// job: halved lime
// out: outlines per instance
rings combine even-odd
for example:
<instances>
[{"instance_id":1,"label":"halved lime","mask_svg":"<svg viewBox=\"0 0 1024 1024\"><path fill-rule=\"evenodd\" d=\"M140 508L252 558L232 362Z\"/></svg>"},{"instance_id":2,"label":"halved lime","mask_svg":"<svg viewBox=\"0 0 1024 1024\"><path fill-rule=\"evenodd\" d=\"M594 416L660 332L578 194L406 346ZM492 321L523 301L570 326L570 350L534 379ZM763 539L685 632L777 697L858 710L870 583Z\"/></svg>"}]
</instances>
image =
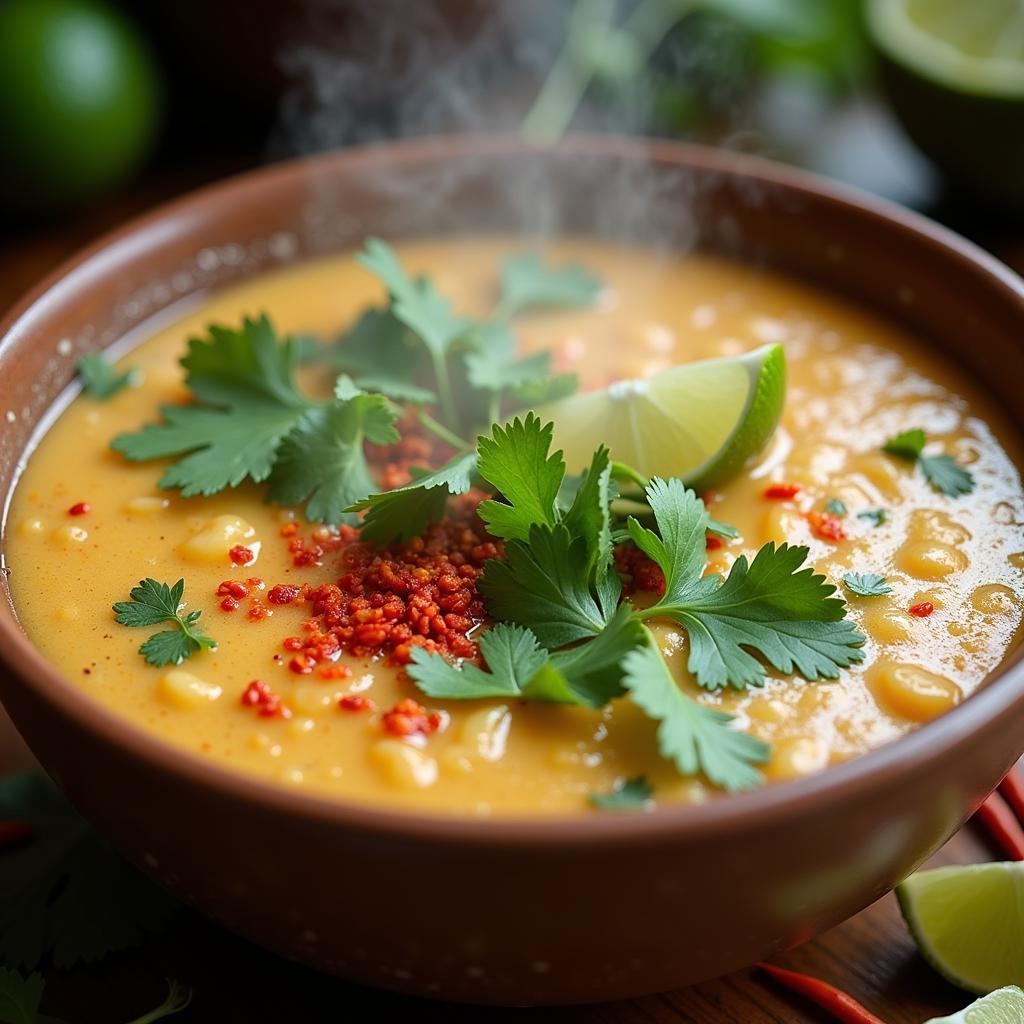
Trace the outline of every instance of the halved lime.
<instances>
[{"instance_id":1,"label":"halved lime","mask_svg":"<svg viewBox=\"0 0 1024 1024\"><path fill-rule=\"evenodd\" d=\"M977 1000L962 1010L952 1015L931 1019L924 1024L1020 1024L1024 1019L1024 991L1015 986L1008 986L997 990L982 998Z\"/></svg>"},{"instance_id":2,"label":"halved lime","mask_svg":"<svg viewBox=\"0 0 1024 1024\"><path fill-rule=\"evenodd\" d=\"M738 357L714 359L676 366L647 378L621 380L600 391L582 392L536 410L541 419L554 421L554 447L562 448L569 472L578 472L588 464L597 444L603 442L610 448L613 458L636 469L643 476L679 477L694 488L712 487L737 474L750 459L761 451L778 426L785 399L786 368L784 352L780 345L767 345Z\"/></svg>"},{"instance_id":3,"label":"halved lime","mask_svg":"<svg viewBox=\"0 0 1024 1024\"><path fill-rule=\"evenodd\" d=\"M972 992L983 994L1005 986L1024 984L1024 862L1007 862L948 867L919 872L909 877L896 890L901 909L910 931L926 959L949 981Z\"/></svg>"},{"instance_id":4,"label":"halved lime","mask_svg":"<svg viewBox=\"0 0 1024 1024\"><path fill-rule=\"evenodd\" d=\"M993 198L1024 203L1024 26L1024 4L1019 0L870 0L867 9L869 32L879 52L883 84L894 109L913 140L953 178L979 191L978 199Z\"/></svg>"}]
</instances>

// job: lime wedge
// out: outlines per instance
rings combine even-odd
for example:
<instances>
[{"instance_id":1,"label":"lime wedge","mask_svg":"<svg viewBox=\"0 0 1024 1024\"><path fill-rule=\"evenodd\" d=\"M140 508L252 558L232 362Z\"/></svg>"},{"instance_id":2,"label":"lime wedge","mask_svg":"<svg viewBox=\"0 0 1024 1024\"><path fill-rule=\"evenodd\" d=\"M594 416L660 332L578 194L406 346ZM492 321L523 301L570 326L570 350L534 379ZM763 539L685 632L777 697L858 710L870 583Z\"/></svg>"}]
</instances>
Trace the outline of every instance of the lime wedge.
<instances>
[{"instance_id":1,"label":"lime wedge","mask_svg":"<svg viewBox=\"0 0 1024 1024\"><path fill-rule=\"evenodd\" d=\"M554 446L562 448L569 472L578 472L588 464L596 446L602 442L610 448L613 459L627 464L644 476L679 477L695 488L711 487L737 474L765 445L778 425L785 399L785 356L780 345L767 345L744 355L684 364L643 379L618 380L604 390L579 393L536 410L542 421L554 421Z\"/></svg>"},{"instance_id":2,"label":"lime wedge","mask_svg":"<svg viewBox=\"0 0 1024 1024\"><path fill-rule=\"evenodd\" d=\"M951 181L961 185L977 200L1014 206L1024 204L1024 26L1024 4L1019 0L869 0L866 8L869 33L879 54L882 85L894 110L915 143L940 166Z\"/></svg>"},{"instance_id":3,"label":"lime wedge","mask_svg":"<svg viewBox=\"0 0 1024 1024\"><path fill-rule=\"evenodd\" d=\"M974 1002L964 1009L952 1015L931 1019L924 1024L1020 1024L1024 1019L1024 991L1014 986L1009 986L997 990Z\"/></svg>"},{"instance_id":4,"label":"lime wedge","mask_svg":"<svg viewBox=\"0 0 1024 1024\"><path fill-rule=\"evenodd\" d=\"M919 872L909 877L896 890L902 913L913 936L926 959L949 981L972 992L984 994L1004 986L1024 984L1024 861L948 867Z\"/></svg>"}]
</instances>

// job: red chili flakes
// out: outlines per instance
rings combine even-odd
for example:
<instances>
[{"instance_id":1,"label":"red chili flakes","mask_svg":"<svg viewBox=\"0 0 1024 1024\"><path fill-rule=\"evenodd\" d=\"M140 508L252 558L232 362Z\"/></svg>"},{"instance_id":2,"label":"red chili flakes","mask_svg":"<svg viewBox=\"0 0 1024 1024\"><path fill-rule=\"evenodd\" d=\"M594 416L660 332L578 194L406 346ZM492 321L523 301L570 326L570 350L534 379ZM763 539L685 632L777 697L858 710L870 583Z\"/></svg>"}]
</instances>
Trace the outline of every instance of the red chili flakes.
<instances>
[{"instance_id":1,"label":"red chili flakes","mask_svg":"<svg viewBox=\"0 0 1024 1024\"><path fill-rule=\"evenodd\" d=\"M68 509L68 515L77 517L88 514L91 510L91 506L86 502L82 501L75 504Z\"/></svg>"},{"instance_id":2,"label":"red chili flakes","mask_svg":"<svg viewBox=\"0 0 1024 1024\"><path fill-rule=\"evenodd\" d=\"M795 497L802 489L799 484L785 483L776 483L768 486L764 492L764 497L769 500L789 500Z\"/></svg>"},{"instance_id":3,"label":"red chili flakes","mask_svg":"<svg viewBox=\"0 0 1024 1024\"><path fill-rule=\"evenodd\" d=\"M286 605L295 601L299 596L301 592L301 588L297 586L282 584L277 584L268 591L267 595L267 599L270 603L278 605Z\"/></svg>"},{"instance_id":4,"label":"red chili flakes","mask_svg":"<svg viewBox=\"0 0 1024 1024\"><path fill-rule=\"evenodd\" d=\"M931 615L934 611L934 606L932 602L924 601L909 607L910 614L920 618L925 618Z\"/></svg>"},{"instance_id":5,"label":"red chili flakes","mask_svg":"<svg viewBox=\"0 0 1024 1024\"><path fill-rule=\"evenodd\" d=\"M812 511L806 514L808 521L815 536L820 539L832 542L838 542L846 539L847 535L841 518L835 514Z\"/></svg>"},{"instance_id":6,"label":"red chili flakes","mask_svg":"<svg viewBox=\"0 0 1024 1024\"><path fill-rule=\"evenodd\" d=\"M261 717L270 717L291 718L292 711L284 704L280 695L274 693L266 682L260 680L253 680L242 694L241 703L245 706L258 708Z\"/></svg>"},{"instance_id":7,"label":"red chili flakes","mask_svg":"<svg viewBox=\"0 0 1024 1024\"><path fill-rule=\"evenodd\" d=\"M318 527L309 539L292 535L287 547L292 556L293 565L300 567L322 566L325 555L358 540L358 531L353 527L344 524L336 529Z\"/></svg>"},{"instance_id":8,"label":"red chili flakes","mask_svg":"<svg viewBox=\"0 0 1024 1024\"><path fill-rule=\"evenodd\" d=\"M622 580L625 593L629 595L638 592L649 592L662 596L665 592L666 584L664 574L660 567L644 553L630 543L616 548L615 553L616 569Z\"/></svg>"},{"instance_id":9,"label":"red chili flakes","mask_svg":"<svg viewBox=\"0 0 1024 1024\"><path fill-rule=\"evenodd\" d=\"M399 702L395 707L384 713L381 720L383 728L394 736L405 737L415 735L430 735L442 728L446 721L444 716L438 712L427 713L425 708L413 699L407 698Z\"/></svg>"},{"instance_id":10,"label":"red chili flakes","mask_svg":"<svg viewBox=\"0 0 1024 1024\"><path fill-rule=\"evenodd\" d=\"M305 588L304 595L311 609L311 619L304 624L305 637L288 637L285 650L299 651L316 663L332 659L340 650L359 657L384 656L391 664L408 665L415 646L456 658L477 659L479 650L468 634L487 617L477 586L486 559L503 555L502 545L489 538L475 512L483 494L474 491L451 501L448 519L428 527L424 534L408 542L381 549L354 541L347 543L341 557L343 574L336 583Z\"/></svg>"},{"instance_id":11,"label":"red chili flakes","mask_svg":"<svg viewBox=\"0 0 1024 1024\"><path fill-rule=\"evenodd\" d=\"M253 597L250 602L247 616L250 621L257 622L262 621L269 616L273 614L272 610L268 609L259 598Z\"/></svg>"},{"instance_id":12,"label":"red chili flakes","mask_svg":"<svg viewBox=\"0 0 1024 1024\"><path fill-rule=\"evenodd\" d=\"M348 665L333 664L319 668L317 675L321 678L331 680L339 680L352 678L352 670Z\"/></svg>"},{"instance_id":13,"label":"red chili flakes","mask_svg":"<svg viewBox=\"0 0 1024 1024\"><path fill-rule=\"evenodd\" d=\"M234 612L239 606L239 602L232 597L228 596L228 597L223 598L220 604L221 609L226 612Z\"/></svg>"},{"instance_id":14,"label":"red chili flakes","mask_svg":"<svg viewBox=\"0 0 1024 1024\"><path fill-rule=\"evenodd\" d=\"M297 523L293 521L283 524L279 530L280 536L287 538L297 534L299 527Z\"/></svg>"},{"instance_id":15,"label":"red chili flakes","mask_svg":"<svg viewBox=\"0 0 1024 1024\"><path fill-rule=\"evenodd\" d=\"M256 557L252 549L243 545L236 545L230 549L228 553L231 560L234 564L241 566L251 563Z\"/></svg>"},{"instance_id":16,"label":"red chili flakes","mask_svg":"<svg viewBox=\"0 0 1024 1024\"><path fill-rule=\"evenodd\" d=\"M355 712L372 711L375 709L375 702L370 698L361 694L345 694L339 699L338 704L342 710Z\"/></svg>"},{"instance_id":17,"label":"red chili flakes","mask_svg":"<svg viewBox=\"0 0 1024 1024\"><path fill-rule=\"evenodd\" d=\"M223 581L218 587L216 592L218 596L227 596L239 601L247 597L249 593L249 588L242 582L230 581Z\"/></svg>"},{"instance_id":18,"label":"red chili flakes","mask_svg":"<svg viewBox=\"0 0 1024 1024\"><path fill-rule=\"evenodd\" d=\"M289 668L293 673L301 675L308 675L312 673L316 663L315 659L308 657L304 654L298 654L289 660Z\"/></svg>"}]
</instances>

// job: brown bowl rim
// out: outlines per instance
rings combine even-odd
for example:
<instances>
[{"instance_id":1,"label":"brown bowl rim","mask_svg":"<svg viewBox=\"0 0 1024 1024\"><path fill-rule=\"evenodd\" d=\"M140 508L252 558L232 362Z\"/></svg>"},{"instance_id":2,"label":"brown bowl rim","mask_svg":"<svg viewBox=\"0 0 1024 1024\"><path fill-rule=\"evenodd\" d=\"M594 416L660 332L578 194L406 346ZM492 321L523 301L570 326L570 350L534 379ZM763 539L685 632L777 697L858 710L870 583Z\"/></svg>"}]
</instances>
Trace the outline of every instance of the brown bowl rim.
<instances>
[{"instance_id":1,"label":"brown bowl rim","mask_svg":"<svg viewBox=\"0 0 1024 1024\"><path fill-rule=\"evenodd\" d=\"M482 845L530 845L552 843L563 847L593 843L654 843L681 832L702 840L780 823L795 813L806 814L876 786L897 784L902 775L923 770L1016 702L1024 701L1024 660L998 673L959 707L903 736L818 773L693 805L665 805L643 814L464 817L451 814L385 809L294 790L204 761L202 756L179 748L121 718L69 682L37 651L8 607L0 617L0 655L20 685L29 687L59 714L70 716L98 737L161 770L273 814L394 837ZM449 135L375 144L297 158L231 176L162 204L107 233L71 256L20 299L0 322L0 347L14 335L24 319L43 315L59 289L75 286L79 277L103 272L103 254L115 246L144 242L147 233L180 216L199 214L208 203L243 202L270 183L330 171L337 165L353 169L412 164L449 155L465 158L546 150L511 135ZM918 213L853 187L759 157L687 143L626 136L578 134L569 137L556 148L593 157L628 158L644 153L658 163L748 179L850 208L870 218L891 223L987 278L1019 299L1024 323L1024 280L980 247Z\"/></svg>"}]
</instances>

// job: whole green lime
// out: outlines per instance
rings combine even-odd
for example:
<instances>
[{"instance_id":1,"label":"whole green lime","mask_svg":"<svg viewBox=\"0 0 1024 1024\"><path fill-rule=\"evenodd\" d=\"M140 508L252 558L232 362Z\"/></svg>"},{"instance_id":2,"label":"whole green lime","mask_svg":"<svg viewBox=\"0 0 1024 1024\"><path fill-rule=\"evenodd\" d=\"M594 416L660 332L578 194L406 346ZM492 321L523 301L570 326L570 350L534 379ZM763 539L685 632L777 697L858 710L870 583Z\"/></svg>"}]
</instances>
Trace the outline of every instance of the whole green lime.
<instances>
[{"instance_id":1,"label":"whole green lime","mask_svg":"<svg viewBox=\"0 0 1024 1024\"><path fill-rule=\"evenodd\" d=\"M66 207L110 188L128 177L147 154L155 137L159 118L160 90L154 63L144 40L117 12L92 0L1 0L0 9L0 199L10 209Z\"/></svg>"}]
</instances>

